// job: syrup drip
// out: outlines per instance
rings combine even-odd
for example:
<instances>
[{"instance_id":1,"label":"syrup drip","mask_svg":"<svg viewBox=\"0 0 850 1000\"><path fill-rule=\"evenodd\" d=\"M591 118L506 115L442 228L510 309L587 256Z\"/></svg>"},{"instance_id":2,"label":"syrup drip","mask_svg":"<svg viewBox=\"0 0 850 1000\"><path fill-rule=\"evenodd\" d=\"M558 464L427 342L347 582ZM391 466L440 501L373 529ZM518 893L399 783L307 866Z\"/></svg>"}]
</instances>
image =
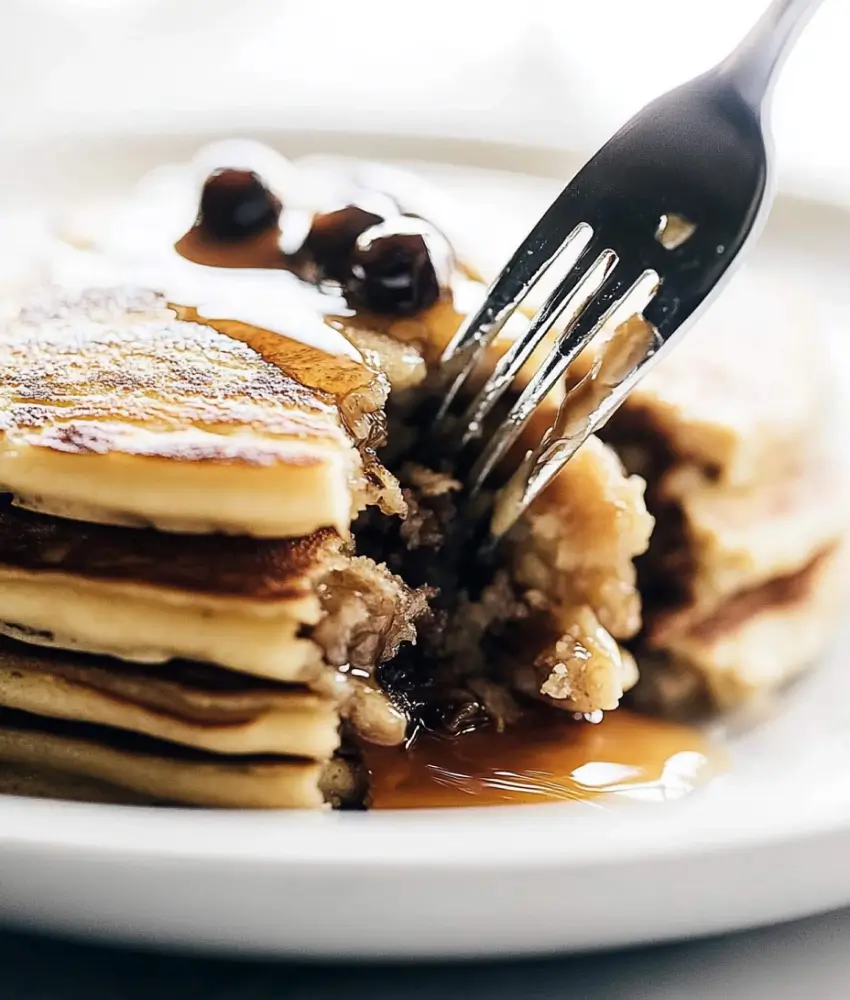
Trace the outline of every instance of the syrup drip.
<instances>
[{"instance_id":1,"label":"syrup drip","mask_svg":"<svg viewBox=\"0 0 850 1000\"><path fill-rule=\"evenodd\" d=\"M324 389L338 398L367 384L373 373L360 368L365 360L355 345L359 333L384 333L413 346L430 362L436 361L466 313L479 306L487 286L462 263L437 267L444 286L437 301L414 314L378 313L348 302L344 289L311 263L311 226L318 225L314 238L338 215L356 211L372 220L386 216L407 225L410 221L397 213L427 204L427 186L402 172L361 165L355 169L305 161L300 166L261 144L239 140L212 144L186 163L158 168L140 181L131 196L106 217L77 217L57 240L51 262L51 279L70 288L123 283L155 289L220 330L247 340L248 327L278 335L284 341L275 351L277 364L285 357L295 379L302 370L310 387ZM278 221L236 240L216 238L197 223L204 182L223 170L242 172L258 177L282 210ZM308 376L330 366L318 360L319 353L338 362L334 375ZM298 352L294 341L313 350Z\"/></svg>"},{"instance_id":2,"label":"syrup drip","mask_svg":"<svg viewBox=\"0 0 850 1000\"><path fill-rule=\"evenodd\" d=\"M196 309L171 303L179 318L189 321L199 321L234 339L243 341L302 385L328 394L340 402L351 393L368 390L375 378L373 371L353 359L340 355L331 355L309 344L235 320L201 316Z\"/></svg>"},{"instance_id":3,"label":"syrup drip","mask_svg":"<svg viewBox=\"0 0 850 1000\"><path fill-rule=\"evenodd\" d=\"M286 259L280 248L280 232L277 227L269 228L236 243L206 238L201 227L195 226L179 239L175 245L175 249L180 256L194 263L209 267L230 268L283 269L286 265Z\"/></svg>"},{"instance_id":4,"label":"syrup drip","mask_svg":"<svg viewBox=\"0 0 850 1000\"><path fill-rule=\"evenodd\" d=\"M722 752L709 744L699 731L682 725L645 717L620 709L596 724L580 722L551 709L528 712L521 721L501 733L485 728L452 740L428 734L419 737L411 747L383 747L364 743L361 747L370 782L370 807L378 809L398 809L512 805L565 801L594 801L627 798L661 803L686 795L725 769Z\"/></svg>"}]
</instances>

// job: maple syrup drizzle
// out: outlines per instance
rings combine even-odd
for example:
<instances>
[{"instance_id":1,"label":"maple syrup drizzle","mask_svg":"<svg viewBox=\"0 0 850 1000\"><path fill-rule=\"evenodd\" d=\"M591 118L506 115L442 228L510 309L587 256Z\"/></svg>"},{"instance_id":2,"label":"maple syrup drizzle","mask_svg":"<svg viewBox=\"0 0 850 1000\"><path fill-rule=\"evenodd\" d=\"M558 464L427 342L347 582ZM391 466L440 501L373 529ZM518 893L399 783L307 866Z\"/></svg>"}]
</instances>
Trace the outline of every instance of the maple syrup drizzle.
<instances>
[{"instance_id":1,"label":"maple syrup drizzle","mask_svg":"<svg viewBox=\"0 0 850 1000\"><path fill-rule=\"evenodd\" d=\"M253 345L257 331L266 331L263 353L303 384L329 392L337 398L366 387L373 376L348 332L381 332L414 345L433 362L456 331L464 313L475 309L485 294L486 285L464 265L445 263L440 272L446 285L437 301L417 311L376 313L360 303L354 308L337 282L326 281L309 261L310 221L329 220L362 204L371 211L387 213L402 228L416 220L400 215L400 202L368 186L387 180L382 170L349 171L320 164L299 166L261 144L239 140L212 144L186 163L159 168L140 180L133 193L105 219L91 223L78 219L84 230L59 235L52 261L54 280L68 287L120 283L156 288L172 303L182 306L183 318L196 318ZM239 239L219 237L205 228L198 213L206 180L234 170L252 173L265 185L282 213ZM404 196L414 202L418 181L406 175L388 174L396 186L404 179ZM350 201L349 209L333 212Z\"/></svg>"},{"instance_id":2,"label":"maple syrup drizzle","mask_svg":"<svg viewBox=\"0 0 850 1000\"><path fill-rule=\"evenodd\" d=\"M428 734L418 737L410 748L362 744L363 759L369 774L369 806L378 809L399 809L497 806L565 801L596 801L620 797L661 803L684 796L726 769L722 753L693 728L619 709L596 724L577 721L551 708L529 711L520 722L500 733L486 728L451 739Z\"/></svg>"}]
</instances>

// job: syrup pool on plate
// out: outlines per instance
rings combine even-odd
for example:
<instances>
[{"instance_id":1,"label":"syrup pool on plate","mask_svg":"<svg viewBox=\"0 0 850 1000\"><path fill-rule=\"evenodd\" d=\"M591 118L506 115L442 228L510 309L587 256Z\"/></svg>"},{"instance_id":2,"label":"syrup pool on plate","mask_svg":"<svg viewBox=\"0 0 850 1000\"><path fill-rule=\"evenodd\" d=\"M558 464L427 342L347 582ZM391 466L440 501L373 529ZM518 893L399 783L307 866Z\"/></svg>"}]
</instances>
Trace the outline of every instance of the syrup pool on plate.
<instances>
[{"instance_id":1,"label":"syrup pool on plate","mask_svg":"<svg viewBox=\"0 0 850 1000\"><path fill-rule=\"evenodd\" d=\"M599 805L615 797L661 802L684 797L723 769L722 753L697 729L620 710L607 715L598 724L580 723L551 710L527 713L522 721L500 733L486 728L452 740L428 734L418 737L409 748L363 745L363 756L370 775L370 806L377 809L507 805L564 801L592 801Z\"/></svg>"}]
</instances>

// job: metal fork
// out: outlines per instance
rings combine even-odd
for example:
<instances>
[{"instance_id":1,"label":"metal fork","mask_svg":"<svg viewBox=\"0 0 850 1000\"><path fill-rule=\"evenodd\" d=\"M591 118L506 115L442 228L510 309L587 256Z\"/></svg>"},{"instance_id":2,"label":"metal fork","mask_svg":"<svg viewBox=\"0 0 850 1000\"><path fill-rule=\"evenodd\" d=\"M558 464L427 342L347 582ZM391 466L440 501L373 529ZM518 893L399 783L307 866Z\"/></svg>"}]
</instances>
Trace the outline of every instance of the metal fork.
<instances>
[{"instance_id":1,"label":"metal fork","mask_svg":"<svg viewBox=\"0 0 850 1000\"><path fill-rule=\"evenodd\" d=\"M593 339L625 317L640 315L645 322L626 324L604 342L590 372L566 395L556 422L497 495L489 530L497 538L509 529L594 430L601 427L650 368L660 360L723 287L762 228L772 200L772 153L764 127L772 86L787 53L821 0L774 0L739 46L716 67L652 102L615 134L557 197L491 285L482 306L465 321L444 352L440 368L441 400L438 425L458 449L485 435L485 421L555 323L566 323L554 346L473 463L465 485L474 498L517 439L533 412L561 380L576 357ZM550 266L559 258L569 271L500 360L486 382L459 417L452 414L453 402L491 343Z\"/></svg>"}]
</instances>

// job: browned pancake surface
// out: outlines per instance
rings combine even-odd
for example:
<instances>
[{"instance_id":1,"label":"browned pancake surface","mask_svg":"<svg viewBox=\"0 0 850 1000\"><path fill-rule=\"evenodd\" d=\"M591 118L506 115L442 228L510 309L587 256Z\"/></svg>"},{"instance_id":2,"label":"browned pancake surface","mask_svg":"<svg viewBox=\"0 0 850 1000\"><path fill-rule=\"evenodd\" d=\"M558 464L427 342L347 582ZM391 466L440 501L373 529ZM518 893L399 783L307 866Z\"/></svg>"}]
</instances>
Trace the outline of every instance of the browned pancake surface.
<instances>
[{"instance_id":1,"label":"browned pancake surface","mask_svg":"<svg viewBox=\"0 0 850 1000\"><path fill-rule=\"evenodd\" d=\"M176 660L163 664L138 664L90 654L81 655L62 650L29 646L0 636L0 668L57 677L151 709L207 724L234 724L251 718L259 712L281 706L289 708L296 704L305 707L318 706L327 700L297 685L278 683L200 663Z\"/></svg>"},{"instance_id":2,"label":"browned pancake surface","mask_svg":"<svg viewBox=\"0 0 850 1000\"><path fill-rule=\"evenodd\" d=\"M94 579L134 582L211 594L247 597L262 601L296 598L311 592L311 581L331 563L342 542L332 529L322 529L302 538L261 539L239 536L177 535L158 531L91 524L31 513L13 506L8 495L0 497L0 565L26 570L66 573Z\"/></svg>"},{"instance_id":3,"label":"browned pancake surface","mask_svg":"<svg viewBox=\"0 0 850 1000\"><path fill-rule=\"evenodd\" d=\"M248 768L253 765L274 764L287 760L299 759L270 754L256 754L232 756L217 754L185 745L168 742L127 730L81 722L38 716L12 709L0 708L0 730L9 729L21 732L46 733L68 739L92 742L141 757L163 757L178 761L201 763L230 763L238 767Z\"/></svg>"},{"instance_id":4,"label":"browned pancake surface","mask_svg":"<svg viewBox=\"0 0 850 1000\"><path fill-rule=\"evenodd\" d=\"M740 591L725 602L710 616L693 627L690 634L704 642L714 641L725 634L733 631L768 610L780 610L803 605L810 600L827 565L838 549L838 542L819 552L808 563L799 570L784 576L779 576L757 586Z\"/></svg>"},{"instance_id":5,"label":"browned pancake surface","mask_svg":"<svg viewBox=\"0 0 850 1000\"><path fill-rule=\"evenodd\" d=\"M24 433L27 443L76 454L104 454L114 450L132 455L191 461L236 462L252 466L268 464L280 459L279 446L287 440L344 442L335 401L322 392L305 385L252 347L203 323L180 320L159 294L121 288L72 294L48 289L0 336L0 378L6 398L0 417L0 430ZM286 460L311 462L310 454L302 447ZM277 338L281 349L287 338Z\"/></svg>"}]
</instances>

